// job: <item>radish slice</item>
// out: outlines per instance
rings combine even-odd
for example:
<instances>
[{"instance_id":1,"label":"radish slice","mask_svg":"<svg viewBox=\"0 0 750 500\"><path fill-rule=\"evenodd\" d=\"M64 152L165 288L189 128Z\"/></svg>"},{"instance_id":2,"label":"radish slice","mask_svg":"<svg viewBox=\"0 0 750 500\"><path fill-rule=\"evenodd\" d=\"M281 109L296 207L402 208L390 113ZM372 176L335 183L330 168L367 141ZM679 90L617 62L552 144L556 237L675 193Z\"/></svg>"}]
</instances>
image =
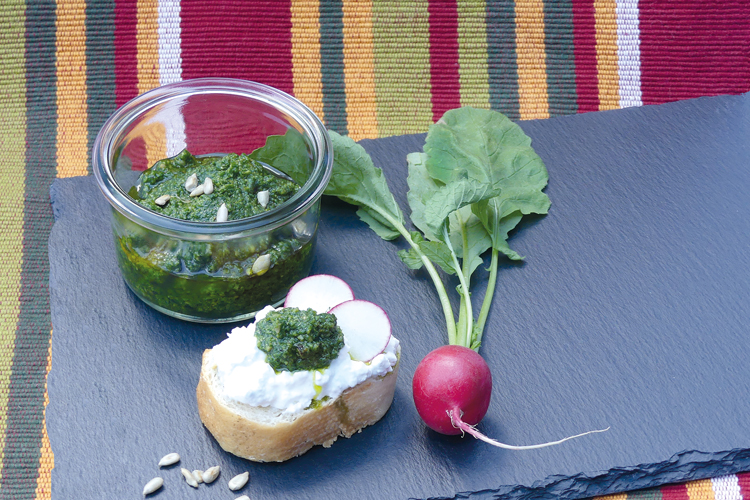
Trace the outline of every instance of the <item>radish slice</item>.
<instances>
[{"instance_id":1,"label":"radish slice","mask_svg":"<svg viewBox=\"0 0 750 500\"><path fill-rule=\"evenodd\" d=\"M388 317L384 310L375 304L367 301L359 300L352 300L342 303L331 309L330 313L336 316L338 326L340 327L344 336L344 341L353 360L368 362L384 351L391 337L391 325Z\"/></svg>"},{"instance_id":2,"label":"radish slice","mask_svg":"<svg viewBox=\"0 0 750 500\"><path fill-rule=\"evenodd\" d=\"M309 308L313 309L318 313L327 313L334 307L343 302L349 301L354 299L354 295L351 289L347 283L339 278L331 275L320 274L310 276L299 281L289 290L283 307L295 307L302 310Z\"/></svg>"}]
</instances>

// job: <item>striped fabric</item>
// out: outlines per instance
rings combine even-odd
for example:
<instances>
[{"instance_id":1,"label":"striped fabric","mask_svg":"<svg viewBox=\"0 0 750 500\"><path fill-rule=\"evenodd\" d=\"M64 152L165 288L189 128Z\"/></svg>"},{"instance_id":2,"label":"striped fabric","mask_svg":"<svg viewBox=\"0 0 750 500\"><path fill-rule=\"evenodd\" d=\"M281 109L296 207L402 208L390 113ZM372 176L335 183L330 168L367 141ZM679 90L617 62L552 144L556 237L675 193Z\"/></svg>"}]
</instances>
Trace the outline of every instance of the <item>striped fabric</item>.
<instances>
[{"instance_id":1,"label":"striped fabric","mask_svg":"<svg viewBox=\"0 0 750 500\"><path fill-rule=\"evenodd\" d=\"M660 103L705 95L747 92L750 88L750 8L745 0L328 0L183 2L172 0L3 0L0 16L0 168L4 189L0 191L0 363L0 499L49 499L53 457L44 427L45 378L50 366L51 323L49 309L47 240L53 220L47 193L53 178L90 174L90 150L101 124L115 109L134 96L162 84L204 76L236 77L259 81L296 95L324 120L328 127L357 139L422 132L446 110L463 105L495 109L521 120ZM609 497L620 499L750 499L750 475L741 474ZM180 143L179 126L172 139Z\"/></svg>"}]
</instances>

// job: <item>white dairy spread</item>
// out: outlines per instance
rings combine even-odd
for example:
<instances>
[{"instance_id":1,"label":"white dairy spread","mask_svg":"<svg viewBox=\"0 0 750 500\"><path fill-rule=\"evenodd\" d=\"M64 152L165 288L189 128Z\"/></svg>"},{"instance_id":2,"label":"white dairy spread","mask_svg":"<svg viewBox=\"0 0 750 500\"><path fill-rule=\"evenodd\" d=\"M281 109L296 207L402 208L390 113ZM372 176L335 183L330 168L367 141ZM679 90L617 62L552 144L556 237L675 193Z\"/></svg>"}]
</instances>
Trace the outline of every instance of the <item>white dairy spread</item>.
<instances>
[{"instance_id":1,"label":"white dairy spread","mask_svg":"<svg viewBox=\"0 0 750 500\"><path fill-rule=\"evenodd\" d=\"M397 362L399 342L393 335L384 351L368 363L351 359L346 344L327 368L322 370L289 372L285 370L278 373L266 362L266 353L258 348L255 336L255 323L235 328L228 334L228 338L213 348L210 353L209 362L216 367L219 384L223 387L223 397L253 406L278 408L286 414L296 414L310 406L314 398L320 400L327 396L335 400L344 390L355 386L374 376L382 376L391 371ZM268 306L256 314L256 322L264 318L274 307Z\"/></svg>"}]
</instances>

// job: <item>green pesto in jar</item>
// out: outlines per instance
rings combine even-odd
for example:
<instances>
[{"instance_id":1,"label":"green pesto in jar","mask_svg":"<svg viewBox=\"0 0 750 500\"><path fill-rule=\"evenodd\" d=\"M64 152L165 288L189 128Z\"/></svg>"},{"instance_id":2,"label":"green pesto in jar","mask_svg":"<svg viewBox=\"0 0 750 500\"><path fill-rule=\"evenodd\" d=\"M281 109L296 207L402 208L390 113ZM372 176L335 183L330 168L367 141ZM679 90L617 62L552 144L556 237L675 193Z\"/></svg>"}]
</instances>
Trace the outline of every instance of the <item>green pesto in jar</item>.
<instances>
[{"instance_id":1,"label":"green pesto in jar","mask_svg":"<svg viewBox=\"0 0 750 500\"><path fill-rule=\"evenodd\" d=\"M327 313L318 314L312 309L283 308L269 313L266 317L256 323L255 334L258 348L267 354L267 361L277 372L284 370L291 371L318 370L327 368L344 346L343 333L337 325L335 316Z\"/></svg>"},{"instance_id":2,"label":"green pesto in jar","mask_svg":"<svg viewBox=\"0 0 750 500\"><path fill-rule=\"evenodd\" d=\"M308 275L312 262L312 250L316 233L314 225L308 228L303 218L267 233L252 237L213 241L192 241L163 235L143 229L116 212L113 222L118 262L126 282L136 295L155 308L191 319L209 322L244 317L270 304L279 304L294 283ZM162 160L141 174L139 188L130 189L129 195L143 206L167 216L192 221L213 222L221 204L226 204L229 220L249 217L271 210L291 198L301 186L246 155L196 157L184 151L174 157ZM195 172L200 186L208 176L213 182L213 192L191 197L185 186L186 179ZM268 191L268 203L264 207L259 203L257 192ZM161 206L155 202L166 194L170 199Z\"/></svg>"},{"instance_id":3,"label":"green pesto in jar","mask_svg":"<svg viewBox=\"0 0 750 500\"><path fill-rule=\"evenodd\" d=\"M199 222L214 222L222 203L226 206L228 213L227 221L250 217L269 211L288 200L299 190L300 186L292 180L281 176L247 154L237 155L195 157L185 149L176 156L158 161L141 175L138 188L131 191L130 195L140 204L154 211L173 218ZM210 178L213 189L211 193L191 196L191 190L186 189L186 183L193 173L197 178L196 186L206 186L206 178ZM263 205L259 199L259 194L267 193L268 199Z\"/></svg>"}]
</instances>

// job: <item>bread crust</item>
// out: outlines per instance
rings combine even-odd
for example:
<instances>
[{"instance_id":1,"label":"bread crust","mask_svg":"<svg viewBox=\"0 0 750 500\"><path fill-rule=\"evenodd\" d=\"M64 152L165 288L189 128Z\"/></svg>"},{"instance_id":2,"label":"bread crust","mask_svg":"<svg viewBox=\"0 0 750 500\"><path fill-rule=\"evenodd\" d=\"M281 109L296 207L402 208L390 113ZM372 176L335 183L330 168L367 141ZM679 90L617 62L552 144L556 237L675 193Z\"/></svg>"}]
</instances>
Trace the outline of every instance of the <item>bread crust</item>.
<instances>
[{"instance_id":1,"label":"bread crust","mask_svg":"<svg viewBox=\"0 0 750 500\"><path fill-rule=\"evenodd\" d=\"M250 419L242 409L253 410L249 405L233 402L230 407L217 393L214 381L207 361L210 350L206 350L203 355L200 379L196 390L199 414L205 426L225 451L249 460L261 462L281 462L302 454L317 444L329 448L339 436L349 437L363 428L380 420L390 407L394 395L399 363L394 366L392 371L383 376L371 378L360 384L345 391L336 399L326 401L318 408L305 410L292 421L278 421L271 425Z\"/></svg>"}]
</instances>

